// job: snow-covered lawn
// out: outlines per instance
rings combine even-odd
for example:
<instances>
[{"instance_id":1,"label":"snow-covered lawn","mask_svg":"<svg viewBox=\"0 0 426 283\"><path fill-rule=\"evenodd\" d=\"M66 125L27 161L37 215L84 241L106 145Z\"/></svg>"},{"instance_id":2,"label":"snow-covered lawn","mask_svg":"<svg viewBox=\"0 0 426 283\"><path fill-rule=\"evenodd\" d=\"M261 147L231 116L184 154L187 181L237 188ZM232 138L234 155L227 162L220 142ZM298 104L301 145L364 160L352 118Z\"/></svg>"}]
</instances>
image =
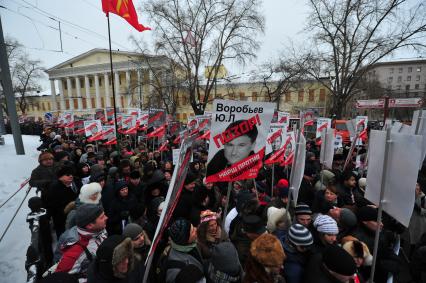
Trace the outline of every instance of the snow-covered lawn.
<instances>
[{"instance_id":1,"label":"snow-covered lawn","mask_svg":"<svg viewBox=\"0 0 426 283\"><path fill-rule=\"evenodd\" d=\"M4 238L0 243L0 282L10 283L15 282L19 283L26 282L25 257L27 248L30 241L30 231L26 222L26 215L30 212L26 202L30 197L35 195L35 190L33 188ZM12 135L5 135L5 145L0 147L0 205L12 194L18 189L20 185L26 178L30 177L31 172L38 164L37 160L39 152L36 149L40 144L38 136L23 136L26 155L16 155L13 139ZM21 202L25 196L27 185L5 205L0 210L0 236L2 235L7 225Z\"/></svg>"}]
</instances>

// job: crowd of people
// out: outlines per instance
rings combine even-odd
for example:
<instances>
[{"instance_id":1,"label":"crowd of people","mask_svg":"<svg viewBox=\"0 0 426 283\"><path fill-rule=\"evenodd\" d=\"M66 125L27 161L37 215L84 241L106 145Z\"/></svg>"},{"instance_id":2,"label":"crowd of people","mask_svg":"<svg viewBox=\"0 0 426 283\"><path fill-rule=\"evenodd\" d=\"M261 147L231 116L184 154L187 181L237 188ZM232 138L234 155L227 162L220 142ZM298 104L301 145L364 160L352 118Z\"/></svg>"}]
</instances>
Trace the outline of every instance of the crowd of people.
<instances>
[{"instance_id":1,"label":"crowd of people","mask_svg":"<svg viewBox=\"0 0 426 283\"><path fill-rule=\"evenodd\" d=\"M47 213L40 222L40 254L39 275L41 282L142 282L145 274L149 271L148 282L210 282L221 283L276 282L301 283L367 282L371 274L375 232L380 229L380 236L374 282L387 282L389 275L397 278L402 266L401 259L394 251L398 241L404 249L413 282L426 282L426 231L425 172L420 171L416 191L416 202L408 230L384 212L382 223L377 221L378 208L364 197L366 182L366 168L356 168L356 155L365 161L366 149L362 146L357 147L348 165L343 169L348 149L336 150L332 168L325 170L319 164L319 144L308 140L304 175L297 203L289 205L289 178L292 166L265 165L260 169L257 178L232 182L231 196L227 199L228 182L209 183L205 180L208 145L204 140L194 143L194 154L180 196L176 201L174 212L155 251L150 268L146 270L145 264L162 212L166 205L165 199L174 170L171 153L174 137L169 136L169 150L160 153L145 141L137 143L124 136L117 149L114 145L91 144L83 136L65 136L57 129L46 127L42 134L38 167L33 170L29 184L38 189L40 197L30 198L30 209L35 210L45 208Z\"/></svg>"}]
</instances>

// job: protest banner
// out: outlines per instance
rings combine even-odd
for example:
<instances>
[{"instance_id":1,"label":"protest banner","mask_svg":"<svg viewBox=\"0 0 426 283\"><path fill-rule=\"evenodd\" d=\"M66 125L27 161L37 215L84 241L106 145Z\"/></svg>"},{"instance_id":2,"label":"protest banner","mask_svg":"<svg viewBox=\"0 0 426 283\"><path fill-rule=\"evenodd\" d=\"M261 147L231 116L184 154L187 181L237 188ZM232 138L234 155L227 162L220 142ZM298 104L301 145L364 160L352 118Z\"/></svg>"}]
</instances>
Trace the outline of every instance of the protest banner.
<instances>
[{"instance_id":1,"label":"protest banner","mask_svg":"<svg viewBox=\"0 0 426 283\"><path fill-rule=\"evenodd\" d=\"M113 126L107 125L109 126L104 126L102 127L103 131L103 140L111 141L112 139L116 138L115 127Z\"/></svg>"},{"instance_id":2,"label":"protest banner","mask_svg":"<svg viewBox=\"0 0 426 283\"><path fill-rule=\"evenodd\" d=\"M159 127L165 124L166 120L166 111L163 109L149 108L148 112L149 114L148 123L148 127Z\"/></svg>"},{"instance_id":3,"label":"protest banner","mask_svg":"<svg viewBox=\"0 0 426 283\"><path fill-rule=\"evenodd\" d=\"M107 120L105 118L105 113L104 109L96 109L95 112L95 120L99 120L103 121Z\"/></svg>"},{"instance_id":4,"label":"protest banner","mask_svg":"<svg viewBox=\"0 0 426 283\"><path fill-rule=\"evenodd\" d=\"M322 130L321 134L321 138L322 144L321 142L320 158L320 162L325 168L330 169L332 168L333 159L334 155L334 136L333 132L329 127L328 129L327 127Z\"/></svg>"},{"instance_id":5,"label":"protest banner","mask_svg":"<svg viewBox=\"0 0 426 283\"><path fill-rule=\"evenodd\" d=\"M355 131L359 138L358 139L356 142L356 145L362 145L362 143L366 138L367 129L368 121L368 116L357 116L355 119Z\"/></svg>"},{"instance_id":6,"label":"protest banner","mask_svg":"<svg viewBox=\"0 0 426 283\"><path fill-rule=\"evenodd\" d=\"M322 137L321 136L322 130L325 128L330 129L331 127L331 119L329 118L318 118L317 121L316 138Z\"/></svg>"},{"instance_id":7,"label":"protest banner","mask_svg":"<svg viewBox=\"0 0 426 283\"><path fill-rule=\"evenodd\" d=\"M106 117L108 122L112 122L113 124L114 118L114 108L112 107L106 107ZM119 113L119 109L120 108L116 107L117 114Z\"/></svg>"},{"instance_id":8,"label":"protest banner","mask_svg":"<svg viewBox=\"0 0 426 283\"><path fill-rule=\"evenodd\" d=\"M136 125L136 118L138 118L134 115L128 114L122 114L121 127L123 130L127 130L135 127Z\"/></svg>"},{"instance_id":9,"label":"protest banner","mask_svg":"<svg viewBox=\"0 0 426 283\"><path fill-rule=\"evenodd\" d=\"M381 131L373 130L370 134L368 157L368 165L367 187L365 197L376 205L380 205L380 200L382 200L383 209L407 228L409 223L411 215L413 211L415 195L415 188L418 172L418 164L420 163L422 147L422 137L418 135L409 135L391 132L387 142L386 137L387 131ZM385 143L389 143L387 155L387 161L385 165ZM383 185L385 189L382 197L379 196Z\"/></svg>"},{"instance_id":10,"label":"protest banner","mask_svg":"<svg viewBox=\"0 0 426 283\"><path fill-rule=\"evenodd\" d=\"M294 204L297 204L298 195L300 187L304 174L306 154L306 139L302 133L298 133L299 138L296 141L296 147L294 151L294 155L290 179L290 189L292 196L291 198L294 202ZM290 198L289 201L290 203Z\"/></svg>"},{"instance_id":11,"label":"protest banner","mask_svg":"<svg viewBox=\"0 0 426 283\"><path fill-rule=\"evenodd\" d=\"M198 131L205 131L209 129L210 129L211 123L211 115L196 115L195 118L197 121L197 127Z\"/></svg>"},{"instance_id":12,"label":"protest banner","mask_svg":"<svg viewBox=\"0 0 426 283\"><path fill-rule=\"evenodd\" d=\"M71 111L66 111L61 115L59 120L59 124L64 127L70 127L71 123L72 125L74 121L74 113Z\"/></svg>"},{"instance_id":13,"label":"protest banner","mask_svg":"<svg viewBox=\"0 0 426 283\"><path fill-rule=\"evenodd\" d=\"M176 121L170 121L172 122L168 122L168 131L171 136L174 136L178 135L181 129L180 126L180 122Z\"/></svg>"},{"instance_id":14,"label":"protest banner","mask_svg":"<svg viewBox=\"0 0 426 283\"><path fill-rule=\"evenodd\" d=\"M84 121L85 136L88 137L90 137L97 134L101 131L102 131L102 125L100 120L91 120L87 121Z\"/></svg>"},{"instance_id":15,"label":"protest banner","mask_svg":"<svg viewBox=\"0 0 426 283\"><path fill-rule=\"evenodd\" d=\"M149 112L148 111L144 111L140 110L138 112L137 122L138 121L140 126L145 125L149 124L148 123L149 116Z\"/></svg>"},{"instance_id":16,"label":"protest banner","mask_svg":"<svg viewBox=\"0 0 426 283\"><path fill-rule=\"evenodd\" d=\"M179 151L179 155L173 173L165 201L165 204L160 217L148 255L145 263L146 269L144 276L143 282L147 282L148 277L151 270L151 266L153 258L160 240L161 240L165 230L168 226L174 210L179 200L180 196L188 170L191 158L193 154L192 146L194 138L190 137L183 140Z\"/></svg>"},{"instance_id":17,"label":"protest banner","mask_svg":"<svg viewBox=\"0 0 426 283\"><path fill-rule=\"evenodd\" d=\"M334 145L334 149L338 149L343 147L343 138L340 134L336 134L336 137L335 135L333 143Z\"/></svg>"},{"instance_id":18,"label":"protest banner","mask_svg":"<svg viewBox=\"0 0 426 283\"><path fill-rule=\"evenodd\" d=\"M422 150L421 157L419 165L419 169L421 169L424 160L426 155L426 119L426 111L424 110L415 110L413 114L412 124L409 132L410 134L419 135L423 136L422 145ZM406 127L401 130L406 130L403 132L407 132L407 127Z\"/></svg>"},{"instance_id":19,"label":"protest banner","mask_svg":"<svg viewBox=\"0 0 426 283\"><path fill-rule=\"evenodd\" d=\"M220 100L214 100L210 140L210 145L208 157L206 177L207 182L227 182L246 179L255 178L262 165L262 161L265 154L266 140L273 114L274 108L274 104L265 102L252 102Z\"/></svg>"},{"instance_id":20,"label":"protest banner","mask_svg":"<svg viewBox=\"0 0 426 283\"><path fill-rule=\"evenodd\" d=\"M285 140L287 132L285 124L279 123L271 123L269 132L267 138L265 153L265 159L269 159L270 155L281 149Z\"/></svg>"}]
</instances>

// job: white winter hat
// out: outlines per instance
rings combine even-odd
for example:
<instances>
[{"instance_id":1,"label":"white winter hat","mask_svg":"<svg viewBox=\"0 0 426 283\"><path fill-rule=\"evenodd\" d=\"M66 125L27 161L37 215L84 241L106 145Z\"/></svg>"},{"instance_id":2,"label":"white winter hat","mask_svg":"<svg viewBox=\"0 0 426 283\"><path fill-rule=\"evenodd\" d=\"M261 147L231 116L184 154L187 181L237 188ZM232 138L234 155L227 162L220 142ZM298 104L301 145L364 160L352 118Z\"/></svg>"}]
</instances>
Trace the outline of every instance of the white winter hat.
<instances>
[{"instance_id":1,"label":"white winter hat","mask_svg":"<svg viewBox=\"0 0 426 283\"><path fill-rule=\"evenodd\" d=\"M100 200L102 188L100 184L96 182L93 182L82 186L80 191L79 198L82 203L93 204L98 204ZM89 198L95 194L96 194L97 192L98 194L95 200Z\"/></svg>"},{"instance_id":2,"label":"white winter hat","mask_svg":"<svg viewBox=\"0 0 426 283\"><path fill-rule=\"evenodd\" d=\"M367 184L366 181L367 183L367 179L365 178L360 178L358 181L359 187L363 189L365 189L365 188Z\"/></svg>"},{"instance_id":3,"label":"white winter hat","mask_svg":"<svg viewBox=\"0 0 426 283\"><path fill-rule=\"evenodd\" d=\"M267 213L267 230L272 233L273 232L276 230L276 225L279 220L284 217L285 213L285 209L283 208L280 209L272 206L268 208Z\"/></svg>"},{"instance_id":4,"label":"white winter hat","mask_svg":"<svg viewBox=\"0 0 426 283\"><path fill-rule=\"evenodd\" d=\"M321 233L333 235L338 235L339 231L336 221L331 217L327 215L318 215L315 220L313 224L313 225L317 230L317 231Z\"/></svg>"}]
</instances>

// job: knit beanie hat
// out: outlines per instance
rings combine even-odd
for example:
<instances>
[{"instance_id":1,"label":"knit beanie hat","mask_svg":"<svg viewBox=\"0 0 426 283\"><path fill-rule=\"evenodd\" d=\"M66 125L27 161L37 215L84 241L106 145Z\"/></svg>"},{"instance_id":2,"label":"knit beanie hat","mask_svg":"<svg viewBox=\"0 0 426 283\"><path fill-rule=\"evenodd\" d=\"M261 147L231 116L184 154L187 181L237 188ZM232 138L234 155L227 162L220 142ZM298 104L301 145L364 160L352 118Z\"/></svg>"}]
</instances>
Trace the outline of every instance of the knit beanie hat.
<instances>
[{"instance_id":1,"label":"knit beanie hat","mask_svg":"<svg viewBox=\"0 0 426 283\"><path fill-rule=\"evenodd\" d=\"M236 276L240 274L242 269L240 263L237 251L234 245L230 242L222 242L212 247L211 263L216 271L222 272L232 276Z\"/></svg>"},{"instance_id":2,"label":"knit beanie hat","mask_svg":"<svg viewBox=\"0 0 426 283\"><path fill-rule=\"evenodd\" d=\"M269 232L273 233L276 229L276 224L278 221L279 220L284 217L285 213L285 209L283 208L277 208L272 206L268 208L267 213L267 226L266 226Z\"/></svg>"},{"instance_id":3,"label":"knit beanie hat","mask_svg":"<svg viewBox=\"0 0 426 283\"><path fill-rule=\"evenodd\" d=\"M339 222L342 228L351 228L357 225L357 218L356 216L350 209L346 208L341 208Z\"/></svg>"},{"instance_id":4,"label":"knit beanie hat","mask_svg":"<svg viewBox=\"0 0 426 283\"><path fill-rule=\"evenodd\" d=\"M131 180L132 179L137 179L141 177L140 172L136 170L135 170L131 172L129 176Z\"/></svg>"},{"instance_id":5,"label":"knit beanie hat","mask_svg":"<svg viewBox=\"0 0 426 283\"><path fill-rule=\"evenodd\" d=\"M95 165L91 167L91 174L89 180L91 182L96 182L98 183L104 180L105 180L105 173L101 171L99 171L93 172L93 167L97 165Z\"/></svg>"},{"instance_id":6,"label":"knit beanie hat","mask_svg":"<svg viewBox=\"0 0 426 283\"><path fill-rule=\"evenodd\" d=\"M143 233L143 228L139 225L135 223L130 223L125 226L125 227L122 234L126 237L128 237L134 240L142 233Z\"/></svg>"},{"instance_id":7,"label":"knit beanie hat","mask_svg":"<svg viewBox=\"0 0 426 283\"><path fill-rule=\"evenodd\" d=\"M350 276L356 273L356 264L352 256L342 248L337 245L329 245L323 253L323 262L326 267L330 270L338 274L346 276Z\"/></svg>"},{"instance_id":8,"label":"knit beanie hat","mask_svg":"<svg viewBox=\"0 0 426 283\"><path fill-rule=\"evenodd\" d=\"M318 215L315 219L313 225L316 229L317 231L321 233L333 235L338 235L339 231L336 221L331 217L327 215Z\"/></svg>"},{"instance_id":9,"label":"knit beanie hat","mask_svg":"<svg viewBox=\"0 0 426 283\"><path fill-rule=\"evenodd\" d=\"M246 203L251 200L257 197L256 196L256 195L247 190L243 190L239 191L236 197L236 209L239 213L240 212Z\"/></svg>"},{"instance_id":10,"label":"knit beanie hat","mask_svg":"<svg viewBox=\"0 0 426 283\"><path fill-rule=\"evenodd\" d=\"M94 222L103 212L103 208L99 205L91 204L83 204L77 208L75 217L76 219L76 223L77 227L84 228L89 224Z\"/></svg>"},{"instance_id":11,"label":"knit beanie hat","mask_svg":"<svg viewBox=\"0 0 426 283\"><path fill-rule=\"evenodd\" d=\"M127 184L124 180L119 180L119 181L115 183L115 189L116 191L120 191L122 189L129 186Z\"/></svg>"},{"instance_id":12,"label":"knit beanie hat","mask_svg":"<svg viewBox=\"0 0 426 283\"><path fill-rule=\"evenodd\" d=\"M289 191L289 184L287 180L285 179L280 179L277 184L276 187L278 191L278 194L279 198L283 198L288 197Z\"/></svg>"},{"instance_id":13,"label":"knit beanie hat","mask_svg":"<svg viewBox=\"0 0 426 283\"><path fill-rule=\"evenodd\" d=\"M283 265L286 256L280 241L279 241L277 237L271 234L263 234L252 242L250 249L250 253L254 258L258 262L264 266L270 267L275 266L279 266Z\"/></svg>"},{"instance_id":14,"label":"knit beanie hat","mask_svg":"<svg viewBox=\"0 0 426 283\"><path fill-rule=\"evenodd\" d=\"M300 224L292 224L290 228L288 234L288 240L293 244L297 246L309 246L313 244L313 239L312 235L308 229L304 226Z\"/></svg>"},{"instance_id":15,"label":"knit beanie hat","mask_svg":"<svg viewBox=\"0 0 426 283\"><path fill-rule=\"evenodd\" d=\"M74 171L72 167L70 166L62 166L57 172L57 177L59 178L65 175L73 175L74 173Z\"/></svg>"},{"instance_id":16,"label":"knit beanie hat","mask_svg":"<svg viewBox=\"0 0 426 283\"><path fill-rule=\"evenodd\" d=\"M212 220L216 220L217 219L217 215L216 213L211 211L212 210L204 210L206 211L202 211L200 215L200 224L206 222L208 222Z\"/></svg>"},{"instance_id":17,"label":"knit beanie hat","mask_svg":"<svg viewBox=\"0 0 426 283\"><path fill-rule=\"evenodd\" d=\"M99 183L94 182L82 186L80 190L79 198L82 203L85 203L98 204L100 200L102 188ZM98 192L98 194L96 200L92 200L90 197Z\"/></svg>"},{"instance_id":18,"label":"knit beanie hat","mask_svg":"<svg viewBox=\"0 0 426 283\"><path fill-rule=\"evenodd\" d=\"M179 245L187 245L190 236L191 224L189 221L183 218L178 218L169 228L169 233L171 240L175 243Z\"/></svg>"},{"instance_id":19,"label":"knit beanie hat","mask_svg":"<svg viewBox=\"0 0 426 283\"><path fill-rule=\"evenodd\" d=\"M375 208L369 206L366 206L359 208L357 212L357 217L360 222L365 221L377 221L378 210Z\"/></svg>"},{"instance_id":20,"label":"knit beanie hat","mask_svg":"<svg viewBox=\"0 0 426 283\"><path fill-rule=\"evenodd\" d=\"M196 175L190 172L188 172L185 179L184 184L185 185L187 185L191 183L195 182L196 178L197 178Z\"/></svg>"},{"instance_id":21,"label":"knit beanie hat","mask_svg":"<svg viewBox=\"0 0 426 283\"><path fill-rule=\"evenodd\" d=\"M312 215L312 211L310 207L306 204L302 203L300 203L296 205L294 213L296 215Z\"/></svg>"},{"instance_id":22,"label":"knit beanie hat","mask_svg":"<svg viewBox=\"0 0 426 283\"><path fill-rule=\"evenodd\" d=\"M352 240L354 241L348 241L344 243L342 247L346 251L353 257L363 258L364 259L364 263L363 265L367 266L371 266L372 262L372 256L367 245L366 244L362 242L357 240Z\"/></svg>"},{"instance_id":23,"label":"knit beanie hat","mask_svg":"<svg viewBox=\"0 0 426 283\"><path fill-rule=\"evenodd\" d=\"M45 160L52 159L54 159L54 157L52 153L45 151L40 154L38 159L39 163L40 163Z\"/></svg>"}]
</instances>

